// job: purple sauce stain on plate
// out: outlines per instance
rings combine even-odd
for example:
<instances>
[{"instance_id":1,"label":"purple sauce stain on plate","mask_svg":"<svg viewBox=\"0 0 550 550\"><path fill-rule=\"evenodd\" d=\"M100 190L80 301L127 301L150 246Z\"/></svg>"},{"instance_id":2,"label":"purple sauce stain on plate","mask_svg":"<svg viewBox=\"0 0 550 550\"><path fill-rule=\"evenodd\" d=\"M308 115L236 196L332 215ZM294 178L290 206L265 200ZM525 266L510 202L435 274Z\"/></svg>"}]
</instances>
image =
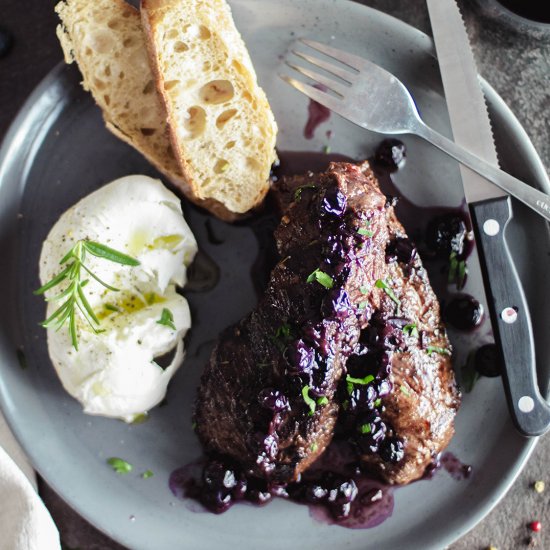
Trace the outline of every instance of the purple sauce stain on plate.
<instances>
[{"instance_id":1,"label":"purple sauce stain on plate","mask_svg":"<svg viewBox=\"0 0 550 550\"><path fill-rule=\"evenodd\" d=\"M331 111L326 107L313 100L310 99L308 107L308 119L303 134L305 138L309 140L313 138L317 127L328 120L331 115ZM321 85L317 84L313 86L324 92L328 89Z\"/></svg>"},{"instance_id":2,"label":"purple sauce stain on plate","mask_svg":"<svg viewBox=\"0 0 550 550\"><path fill-rule=\"evenodd\" d=\"M473 470L471 465L463 464L452 452L445 452L440 459L441 467L447 471L451 476L454 479L458 481L470 478Z\"/></svg>"}]
</instances>

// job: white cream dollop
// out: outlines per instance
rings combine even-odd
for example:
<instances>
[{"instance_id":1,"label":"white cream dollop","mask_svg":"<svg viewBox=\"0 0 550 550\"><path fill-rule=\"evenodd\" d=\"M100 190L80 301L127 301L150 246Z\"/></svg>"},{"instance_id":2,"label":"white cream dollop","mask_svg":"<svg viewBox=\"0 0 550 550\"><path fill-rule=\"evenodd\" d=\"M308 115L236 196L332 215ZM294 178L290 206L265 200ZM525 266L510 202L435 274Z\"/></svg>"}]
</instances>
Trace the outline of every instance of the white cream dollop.
<instances>
[{"instance_id":1,"label":"white cream dollop","mask_svg":"<svg viewBox=\"0 0 550 550\"><path fill-rule=\"evenodd\" d=\"M43 244L40 260L40 278L43 285L61 272L60 260L80 239L95 241L140 260L140 266L129 267L87 254L85 265L103 281L120 290L114 293L90 277L84 291L89 303L100 320L102 332L96 334L82 317L78 318L78 351L74 350L66 325L58 331L48 328L48 348L51 359L64 388L84 406L84 412L132 421L136 415L147 411L163 399L169 382L184 359L183 337L192 324L187 300L176 292L176 286L185 286L187 269L197 252L196 240L183 217L179 199L157 180L141 175L132 175L113 181L83 199L62 215ZM171 312L176 330L158 323L165 308ZM169 352L175 353L167 368L162 368L155 360ZM58 301L48 302L48 318L62 303ZM45 297L52 297L66 287L61 285L48 291Z\"/></svg>"}]
</instances>

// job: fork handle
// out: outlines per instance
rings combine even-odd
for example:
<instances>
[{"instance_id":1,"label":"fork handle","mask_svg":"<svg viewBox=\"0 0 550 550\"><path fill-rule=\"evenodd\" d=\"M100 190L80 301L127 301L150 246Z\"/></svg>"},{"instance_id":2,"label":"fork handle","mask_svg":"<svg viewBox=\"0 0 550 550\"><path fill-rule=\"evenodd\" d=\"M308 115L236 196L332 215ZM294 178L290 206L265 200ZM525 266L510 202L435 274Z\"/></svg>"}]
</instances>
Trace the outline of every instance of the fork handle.
<instances>
[{"instance_id":1,"label":"fork handle","mask_svg":"<svg viewBox=\"0 0 550 550\"><path fill-rule=\"evenodd\" d=\"M440 134L423 123L419 122L412 132L426 140L462 164L471 169L486 179L525 204L550 222L550 196L532 187L518 179L479 158Z\"/></svg>"}]
</instances>

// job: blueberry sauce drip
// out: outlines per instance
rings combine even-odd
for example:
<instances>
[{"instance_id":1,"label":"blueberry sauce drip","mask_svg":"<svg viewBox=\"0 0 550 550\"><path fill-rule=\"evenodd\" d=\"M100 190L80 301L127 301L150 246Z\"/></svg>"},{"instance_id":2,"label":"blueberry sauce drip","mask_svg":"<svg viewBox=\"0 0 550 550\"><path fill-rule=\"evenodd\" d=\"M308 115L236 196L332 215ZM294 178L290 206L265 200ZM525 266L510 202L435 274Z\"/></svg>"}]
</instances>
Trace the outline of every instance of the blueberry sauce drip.
<instances>
[{"instance_id":1,"label":"blueberry sauce drip","mask_svg":"<svg viewBox=\"0 0 550 550\"><path fill-rule=\"evenodd\" d=\"M445 309L445 318L451 325L460 330L465 331L470 331L478 327L482 322L484 315L484 311L483 307L476 299L469 295L458 295L451 300L447 305Z\"/></svg>"},{"instance_id":2,"label":"blueberry sauce drip","mask_svg":"<svg viewBox=\"0 0 550 550\"><path fill-rule=\"evenodd\" d=\"M393 494L394 488L372 479L363 473L350 447L340 441L332 444L318 460L302 477L300 481L286 486L245 475L238 465L226 457L213 457L199 460L172 472L169 481L169 488L178 499L189 498L199 501L207 511L219 514L225 512L231 505L241 502L264 505L276 497L288 499L309 506L311 516L318 521L350 528L371 528L379 524L392 515L394 505ZM202 510L193 508L197 512Z\"/></svg>"},{"instance_id":3,"label":"blueberry sauce drip","mask_svg":"<svg viewBox=\"0 0 550 550\"><path fill-rule=\"evenodd\" d=\"M331 110L310 98L308 106L308 117L303 134L305 138L309 140L313 139L317 127L328 120L331 115ZM321 85L317 84L313 86L325 92L326 88Z\"/></svg>"},{"instance_id":4,"label":"blueberry sauce drip","mask_svg":"<svg viewBox=\"0 0 550 550\"><path fill-rule=\"evenodd\" d=\"M472 466L462 463L453 453L449 452L444 452L439 460L442 468L446 470L455 480L460 480L467 479L471 476L473 471Z\"/></svg>"}]
</instances>

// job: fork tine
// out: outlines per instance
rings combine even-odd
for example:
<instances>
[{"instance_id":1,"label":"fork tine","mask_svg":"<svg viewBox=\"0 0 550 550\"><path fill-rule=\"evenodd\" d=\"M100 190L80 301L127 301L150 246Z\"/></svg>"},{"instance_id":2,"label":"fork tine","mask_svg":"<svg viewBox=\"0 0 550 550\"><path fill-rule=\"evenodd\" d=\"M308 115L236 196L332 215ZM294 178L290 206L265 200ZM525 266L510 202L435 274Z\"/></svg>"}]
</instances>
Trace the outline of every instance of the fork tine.
<instances>
[{"instance_id":1,"label":"fork tine","mask_svg":"<svg viewBox=\"0 0 550 550\"><path fill-rule=\"evenodd\" d=\"M293 64L287 61L286 64L291 68L313 80L322 85L330 91L332 91L336 93L343 98L345 97L346 88L347 87L343 85L336 82L331 78L324 76L308 69ZM320 91L326 91L325 89Z\"/></svg>"},{"instance_id":2,"label":"fork tine","mask_svg":"<svg viewBox=\"0 0 550 550\"><path fill-rule=\"evenodd\" d=\"M338 112L341 108L342 104L341 100L310 85L301 82L291 77L284 75L279 75L281 78L311 99L317 102L331 110Z\"/></svg>"},{"instance_id":3,"label":"fork tine","mask_svg":"<svg viewBox=\"0 0 550 550\"><path fill-rule=\"evenodd\" d=\"M306 39L300 39L303 43L312 48L358 71L365 67L368 63L366 60L360 57L312 40Z\"/></svg>"},{"instance_id":4,"label":"fork tine","mask_svg":"<svg viewBox=\"0 0 550 550\"><path fill-rule=\"evenodd\" d=\"M312 56L310 56L302 52L293 50L292 53L297 56L314 65L338 77L348 83L352 85L356 78L356 75L347 70L338 67L332 64L325 61Z\"/></svg>"}]
</instances>

